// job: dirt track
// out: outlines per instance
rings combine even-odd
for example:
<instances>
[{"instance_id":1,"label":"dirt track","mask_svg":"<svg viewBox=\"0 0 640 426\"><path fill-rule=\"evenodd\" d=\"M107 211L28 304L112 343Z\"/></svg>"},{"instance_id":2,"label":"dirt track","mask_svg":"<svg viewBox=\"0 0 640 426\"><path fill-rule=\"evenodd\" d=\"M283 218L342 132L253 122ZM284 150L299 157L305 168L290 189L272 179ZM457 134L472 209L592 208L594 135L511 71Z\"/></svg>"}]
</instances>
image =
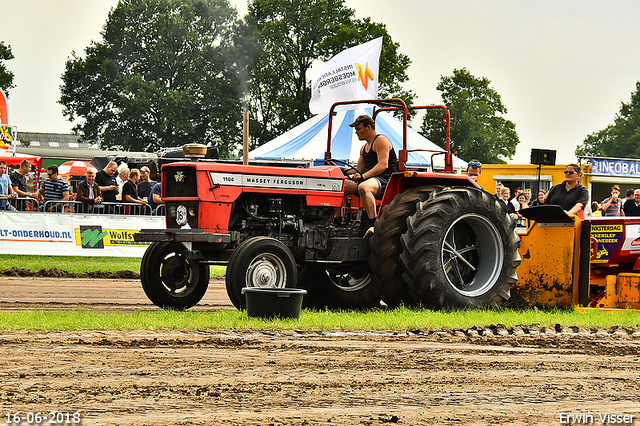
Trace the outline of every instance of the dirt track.
<instances>
[{"instance_id":1,"label":"dirt track","mask_svg":"<svg viewBox=\"0 0 640 426\"><path fill-rule=\"evenodd\" d=\"M394 423L409 425L560 425L563 414L593 416L593 424L604 424L598 414L633 415L635 425L640 414L640 334L636 329L604 333L593 330L498 330L454 332L450 331L394 334L285 332L280 333L204 330L194 332L172 331L44 333L0 332L0 402L3 416L13 412L79 412L84 424L166 425L170 424L289 425L370 425ZM136 310L153 309L136 281L1 278L0 309L9 310L37 308L54 309ZM230 308L222 283L216 280L199 309Z\"/></svg>"}]
</instances>

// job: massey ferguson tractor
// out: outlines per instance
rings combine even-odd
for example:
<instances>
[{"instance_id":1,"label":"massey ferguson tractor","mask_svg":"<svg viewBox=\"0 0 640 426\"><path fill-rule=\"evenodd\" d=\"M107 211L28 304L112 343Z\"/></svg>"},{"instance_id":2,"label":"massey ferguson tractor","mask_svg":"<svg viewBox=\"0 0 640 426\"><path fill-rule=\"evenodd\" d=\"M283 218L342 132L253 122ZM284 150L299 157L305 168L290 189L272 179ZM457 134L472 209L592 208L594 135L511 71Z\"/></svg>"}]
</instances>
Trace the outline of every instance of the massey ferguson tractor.
<instances>
[{"instance_id":1,"label":"massey ferguson tractor","mask_svg":"<svg viewBox=\"0 0 640 426\"><path fill-rule=\"evenodd\" d=\"M204 159L166 164L162 168L162 197L166 204L166 230L143 230L135 236L136 241L151 242L141 262L141 281L145 293L154 304L163 308L186 309L197 304L207 291L210 264L226 264L226 288L231 301L239 310L246 307L242 287L299 287L306 288L305 305L310 307L365 308L380 306L381 301L391 307L400 305L457 308L497 307L510 298L510 287L517 282L516 269L522 262L518 251L520 239L504 206L465 175L455 173L449 141L450 117L446 107L433 105L420 107L442 109L446 131L446 150L432 152L431 157L444 156L444 170L422 171L407 169L408 152L406 139L409 108L399 99L338 102L331 107L325 165L302 168L234 164ZM355 167L331 157L331 118L336 107L349 104L375 104L378 108L374 115L383 110L402 113L404 128L404 148L398 152L399 172L393 174L379 203L373 235L358 227L362 212L358 196L345 195L345 172Z\"/></svg>"}]
</instances>

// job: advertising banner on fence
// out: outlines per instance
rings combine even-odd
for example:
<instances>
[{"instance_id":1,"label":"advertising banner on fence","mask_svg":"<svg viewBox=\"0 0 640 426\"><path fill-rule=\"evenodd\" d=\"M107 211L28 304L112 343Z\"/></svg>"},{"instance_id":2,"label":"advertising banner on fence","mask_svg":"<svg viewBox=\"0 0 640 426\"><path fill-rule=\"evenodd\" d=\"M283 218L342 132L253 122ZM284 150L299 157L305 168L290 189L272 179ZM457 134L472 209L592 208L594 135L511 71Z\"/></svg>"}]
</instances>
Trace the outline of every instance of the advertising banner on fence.
<instances>
[{"instance_id":1,"label":"advertising banner on fence","mask_svg":"<svg viewBox=\"0 0 640 426\"><path fill-rule=\"evenodd\" d=\"M135 242L132 236L142 229L165 229L165 221L163 216L120 216L98 215L82 215L46 213L0 212L0 254L38 255L139 257L143 256L148 244Z\"/></svg>"}]
</instances>

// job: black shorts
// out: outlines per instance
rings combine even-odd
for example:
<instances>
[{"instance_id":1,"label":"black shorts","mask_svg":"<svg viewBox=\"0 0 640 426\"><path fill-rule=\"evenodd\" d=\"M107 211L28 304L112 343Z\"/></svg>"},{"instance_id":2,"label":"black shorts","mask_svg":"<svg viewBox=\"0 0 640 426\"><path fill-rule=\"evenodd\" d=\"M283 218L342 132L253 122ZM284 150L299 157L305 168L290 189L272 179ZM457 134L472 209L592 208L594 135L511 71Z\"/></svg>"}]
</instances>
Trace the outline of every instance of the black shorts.
<instances>
[{"instance_id":1,"label":"black shorts","mask_svg":"<svg viewBox=\"0 0 640 426\"><path fill-rule=\"evenodd\" d=\"M388 185L388 180L385 176L381 175L377 175L379 176L374 176L369 178L364 181L363 182L365 182L373 179L377 181L378 185L378 189L375 195L373 196L377 199L381 199L384 193L387 183ZM357 184L359 186L362 182L361 182Z\"/></svg>"}]
</instances>

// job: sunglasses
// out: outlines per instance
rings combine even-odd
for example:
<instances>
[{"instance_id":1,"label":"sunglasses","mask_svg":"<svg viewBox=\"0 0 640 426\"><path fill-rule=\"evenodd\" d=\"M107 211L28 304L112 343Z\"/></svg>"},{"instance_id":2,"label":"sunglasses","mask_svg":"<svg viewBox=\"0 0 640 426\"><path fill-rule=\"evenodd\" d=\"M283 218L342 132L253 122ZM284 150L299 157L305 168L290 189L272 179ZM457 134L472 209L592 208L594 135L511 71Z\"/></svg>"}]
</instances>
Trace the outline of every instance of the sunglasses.
<instances>
[{"instance_id":1,"label":"sunglasses","mask_svg":"<svg viewBox=\"0 0 640 426\"><path fill-rule=\"evenodd\" d=\"M573 171L565 171L564 174L566 174L571 175L576 173Z\"/></svg>"},{"instance_id":2,"label":"sunglasses","mask_svg":"<svg viewBox=\"0 0 640 426\"><path fill-rule=\"evenodd\" d=\"M47 176L52 176L55 174L53 173L47 173Z\"/></svg>"},{"instance_id":3,"label":"sunglasses","mask_svg":"<svg viewBox=\"0 0 640 426\"><path fill-rule=\"evenodd\" d=\"M482 165L481 163L476 161L471 161L473 162L469 162L468 164L475 167L481 167Z\"/></svg>"}]
</instances>

